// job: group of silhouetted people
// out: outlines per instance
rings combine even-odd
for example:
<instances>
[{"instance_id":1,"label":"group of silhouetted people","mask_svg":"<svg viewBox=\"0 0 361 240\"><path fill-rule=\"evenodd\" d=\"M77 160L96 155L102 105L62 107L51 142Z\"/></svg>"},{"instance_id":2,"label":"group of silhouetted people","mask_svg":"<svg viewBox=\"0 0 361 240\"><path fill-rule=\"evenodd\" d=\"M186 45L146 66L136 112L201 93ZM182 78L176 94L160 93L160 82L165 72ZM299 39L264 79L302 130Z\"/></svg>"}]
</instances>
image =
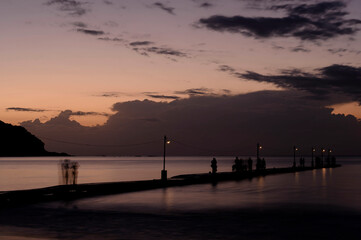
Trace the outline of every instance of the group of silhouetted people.
<instances>
[{"instance_id":1,"label":"group of silhouetted people","mask_svg":"<svg viewBox=\"0 0 361 240\"><path fill-rule=\"evenodd\" d=\"M232 171L235 172L239 173L241 172L252 171L253 169L253 161L250 157L248 160L238 159L240 158L236 157L233 165L232 166ZM266 168L266 162L264 158L260 159L259 157L257 160L256 166L256 170L265 170ZM217 170L217 162L216 158L213 158L211 162L212 174L216 174Z\"/></svg>"},{"instance_id":2,"label":"group of silhouetted people","mask_svg":"<svg viewBox=\"0 0 361 240\"><path fill-rule=\"evenodd\" d=\"M253 161L250 157L248 160L239 159L238 157L236 157L233 165L232 166L232 171L240 173L238 172L252 171L253 165Z\"/></svg>"},{"instance_id":3,"label":"group of silhouetted people","mask_svg":"<svg viewBox=\"0 0 361 240\"><path fill-rule=\"evenodd\" d=\"M71 161L67 159L64 160L60 162L62 180L62 184L64 185L73 184L73 185L77 184L77 180L78 174L79 163L75 161Z\"/></svg>"},{"instance_id":4,"label":"group of silhouetted people","mask_svg":"<svg viewBox=\"0 0 361 240\"><path fill-rule=\"evenodd\" d=\"M252 171L253 163L253 161L250 157L247 161L236 157L233 165L232 166L232 171L237 173L249 171ZM336 158L333 156L327 156L325 163L320 157L316 157L314 162L312 158L311 167L319 168L324 167L331 167L336 166ZM265 170L266 168L266 162L264 158L258 158L256 164L256 171ZM212 174L216 174L217 170L217 161L215 157L211 162ZM299 167L304 168L305 168L305 158L301 157L299 160ZM294 163L294 167L296 167L295 162Z\"/></svg>"}]
</instances>

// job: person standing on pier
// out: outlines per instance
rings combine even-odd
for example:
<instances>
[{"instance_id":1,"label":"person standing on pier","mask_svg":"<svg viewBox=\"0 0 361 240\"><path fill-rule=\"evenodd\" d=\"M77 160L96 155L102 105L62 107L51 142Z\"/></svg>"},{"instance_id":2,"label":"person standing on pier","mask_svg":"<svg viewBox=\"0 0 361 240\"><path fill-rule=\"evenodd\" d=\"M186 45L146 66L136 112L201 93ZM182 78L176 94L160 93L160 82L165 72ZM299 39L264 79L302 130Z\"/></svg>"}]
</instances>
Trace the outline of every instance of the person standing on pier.
<instances>
[{"instance_id":1,"label":"person standing on pier","mask_svg":"<svg viewBox=\"0 0 361 240\"><path fill-rule=\"evenodd\" d=\"M214 159L211 161L212 174L216 174L217 170L217 162L216 158L212 158Z\"/></svg>"},{"instance_id":2,"label":"person standing on pier","mask_svg":"<svg viewBox=\"0 0 361 240\"><path fill-rule=\"evenodd\" d=\"M238 158L237 156L234 163L234 165L232 167L232 171L234 171L238 173L242 171L243 169L243 160Z\"/></svg>"},{"instance_id":3,"label":"person standing on pier","mask_svg":"<svg viewBox=\"0 0 361 240\"><path fill-rule=\"evenodd\" d=\"M79 164L78 162L72 162L71 165L73 185L76 185L77 183L78 172Z\"/></svg>"}]
</instances>

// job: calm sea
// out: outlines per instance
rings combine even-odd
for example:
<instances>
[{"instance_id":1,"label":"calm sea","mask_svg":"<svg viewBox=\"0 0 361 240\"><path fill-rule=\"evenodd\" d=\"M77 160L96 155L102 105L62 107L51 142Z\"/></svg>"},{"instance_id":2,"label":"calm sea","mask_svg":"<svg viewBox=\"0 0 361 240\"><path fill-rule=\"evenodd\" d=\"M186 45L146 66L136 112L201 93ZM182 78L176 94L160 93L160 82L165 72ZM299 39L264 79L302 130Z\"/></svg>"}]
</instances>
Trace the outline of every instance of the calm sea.
<instances>
[{"instance_id":1,"label":"calm sea","mask_svg":"<svg viewBox=\"0 0 361 240\"><path fill-rule=\"evenodd\" d=\"M56 202L40 204L18 209L9 209L0 213L0 239L12 239L8 236L18 236L14 239L168 239L238 239L242 236L247 239L339 239L348 234L350 239L360 239L359 225L361 221L361 157L346 157L336 159L343 167L332 169L324 169L254 178L249 180L224 182L215 185L205 184L96 197L67 202ZM162 163L162 157L73 157L69 159L80 162L79 175L79 183L122 181L160 178ZM58 157L46 158L0 158L0 191L44 187L59 184L59 161L64 159ZM209 172L211 157L170 157L165 161L169 177L180 174ZM292 165L293 157L267 157L267 167L288 167ZM234 157L217 157L219 171L230 171ZM306 165L310 165L310 160L306 158ZM295 231L300 235L295 238ZM299 232L301 226L304 231Z\"/></svg>"},{"instance_id":2,"label":"calm sea","mask_svg":"<svg viewBox=\"0 0 361 240\"><path fill-rule=\"evenodd\" d=\"M174 198L182 208L223 207L232 207L232 205L280 202L295 202L300 201L314 203L346 205L361 209L361 185L359 181L361 174L361 157L343 157L336 160L344 166L334 169L322 169L291 174L286 174L257 178L247 181L221 183L216 186L206 185L200 185L168 189L126 194L121 194L130 198L124 197L118 200L112 199L118 197L105 197L110 201L100 200L103 206L111 207L110 202L123 203L129 206L149 205L149 201L154 203L151 207L167 208L171 206ZM88 183L122 181L156 179L160 177L163 161L162 157L71 157L67 159L80 163L78 183ZM0 158L0 191L37 188L57 185L61 182L60 175L59 162L65 158L59 157ZM205 173L211 170L210 165L211 157L168 157L165 162L169 177L181 174L194 173ZM267 157L267 167L288 167L292 165L293 157ZM231 167L234 161L234 157L217 157L219 171L231 171ZM204 204L194 204L201 199ZM310 160L306 161L307 166Z\"/></svg>"},{"instance_id":3,"label":"calm sea","mask_svg":"<svg viewBox=\"0 0 361 240\"><path fill-rule=\"evenodd\" d=\"M79 172L78 183L88 183L105 182L155 179L160 178L160 173L163 167L163 157L92 157L67 157L72 161L77 161L80 165ZM29 157L25 158L0 158L0 191L38 188L57 185L60 183L60 173L59 165L60 161L66 159L63 157ZM166 167L169 177L181 174L196 173L206 173L211 170L210 163L213 157L166 157ZM292 165L293 158L278 157L273 158L267 158L267 167L288 167ZM235 157L217 157L218 165L218 171L230 171ZM358 159L348 159L348 161L358 161Z\"/></svg>"}]
</instances>

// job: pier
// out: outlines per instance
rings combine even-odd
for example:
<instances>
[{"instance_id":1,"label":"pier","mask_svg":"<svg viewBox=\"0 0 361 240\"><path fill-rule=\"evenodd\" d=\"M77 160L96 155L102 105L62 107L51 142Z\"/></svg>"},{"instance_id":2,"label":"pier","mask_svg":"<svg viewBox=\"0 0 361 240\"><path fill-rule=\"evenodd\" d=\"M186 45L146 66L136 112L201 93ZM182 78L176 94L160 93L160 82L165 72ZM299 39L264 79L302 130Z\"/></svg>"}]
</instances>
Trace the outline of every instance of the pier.
<instances>
[{"instance_id":1,"label":"pier","mask_svg":"<svg viewBox=\"0 0 361 240\"><path fill-rule=\"evenodd\" d=\"M238 181L246 179L250 179L262 176L291 173L314 170L314 169L331 168L339 167L342 165L337 164L335 165L317 168L309 167L274 168L258 170L238 172L222 172L214 174L210 173L198 174L188 174L175 176L167 179L159 179L139 181L129 181L102 183L77 184L73 185L61 185L37 189L8 191L0 192L0 208L4 208L29 204L53 201L69 201L77 199L104 195L117 194L156 189L172 187L176 187L199 184L215 184L219 182L230 181Z\"/></svg>"}]
</instances>

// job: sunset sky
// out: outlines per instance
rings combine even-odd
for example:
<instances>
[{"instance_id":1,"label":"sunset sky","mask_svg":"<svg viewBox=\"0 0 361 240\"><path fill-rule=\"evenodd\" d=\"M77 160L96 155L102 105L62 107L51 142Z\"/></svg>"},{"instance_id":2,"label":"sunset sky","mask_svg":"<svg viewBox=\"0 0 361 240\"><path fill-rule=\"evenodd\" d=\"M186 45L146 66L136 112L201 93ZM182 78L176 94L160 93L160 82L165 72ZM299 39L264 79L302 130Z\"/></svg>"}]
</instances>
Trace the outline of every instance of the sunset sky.
<instances>
[{"instance_id":1,"label":"sunset sky","mask_svg":"<svg viewBox=\"0 0 361 240\"><path fill-rule=\"evenodd\" d=\"M349 132L360 133L361 102L361 0L331 1L305 0L171 0L163 1L133 0L1 0L0 5L0 54L0 120L13 124L20 124L41 138L51 150L82 154L88 151L47 142L46 138L79 142L98 143L99 139L108 137L107 131L117 132L133 119L147 119L147 124L158 121L170 123L160 117L176 112L173 116L187 114L196 121L207 116L226 116L231 113L238 114L243 111L247 114L262 108L263 113L271 114L281 109L318 109L331 117L341 118L337 121L343 127L349 121L356 125ZM174 126L163 124L162 131L173 132L175 136L180 127L186 128L186 120ZM98 140L79 134L85 129L102 132L94 134ZM195 118L192 111L196 103L200 110L206 112L199 118ZM120 154L119 152L96 149L91 154ZM120 144L126 141L112 137L107 141ZM55 132L67 124L73 126L61 131L65 135ZM137 142L142 134L138 133L129 138ZM316 138L310 134L303 141ZM347 135L334 137L349 137L345 131L339 131ZM183 128L182 139L187 138ZM215 114L204 109L216 111L221 106ZM158 106L156 110L152 111L152 106ZM158 113L163 107L165 112Z\"/></svg>"}]
</instances>

